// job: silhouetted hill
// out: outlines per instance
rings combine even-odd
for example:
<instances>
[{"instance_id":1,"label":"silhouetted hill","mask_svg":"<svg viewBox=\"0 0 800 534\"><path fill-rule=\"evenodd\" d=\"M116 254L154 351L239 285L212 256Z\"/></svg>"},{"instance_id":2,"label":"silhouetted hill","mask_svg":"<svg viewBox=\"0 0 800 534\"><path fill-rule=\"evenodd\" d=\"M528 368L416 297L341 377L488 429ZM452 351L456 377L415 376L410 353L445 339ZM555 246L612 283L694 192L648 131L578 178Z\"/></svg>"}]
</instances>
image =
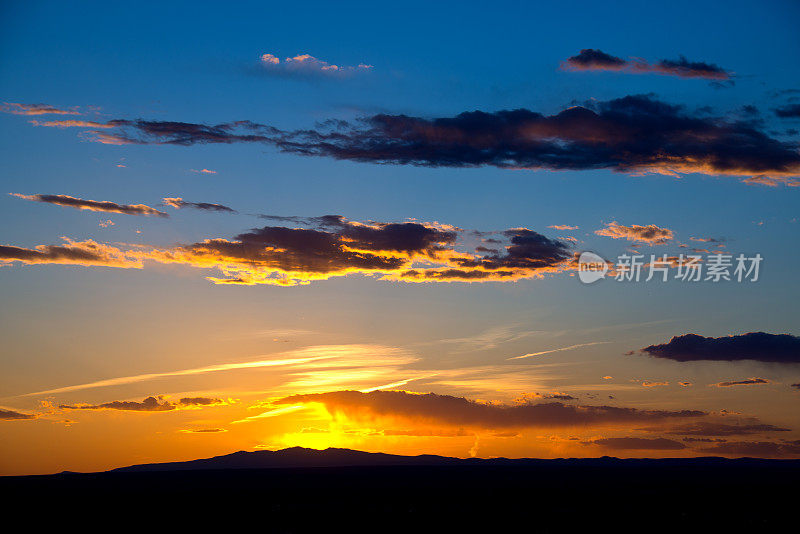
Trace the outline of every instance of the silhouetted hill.
<instances>
[{"instance_id":1,"label":"silhouetted hill","mask_svg":"<svg viewBox=\"0 0 800 534\"><path fill-rule=\"evenodd\" d=\"M622 459L613 457L549 459L521 458L517 459L501 458L470 458L466 459L433 455L409 456L367 452L340 448L329 448L322 450L297 447L273 451L240 451L226 455L190 461L134 465L115 469L109 472L152 472L202 470L296 468L345 467L414 466L571 466L639 466L691 466L778 465L787 466L793 464L800 465L800 460L777 460L748 458L732 459L713 457L651 459Z\"/></svg>"},{"instance_id":2,"label":"silhouetted hill","mask_svg":"<svg viewBox=\"0 0 800 534\"><path fill-rule=\"evenodd\" d=\"M461 459L430 455L408 456L364 452L350 449L330 448L323 450L310 449L301 447L293 447L276 451L241 451L226 455L190 461L136 465L111 470L115 472L175 471L214 469L251 469L284 468L339 467L368 466L402 466L451 465L465 461Z\"/></svg>"},{"instance_id":3,"label":"silhouetted hill","mask_svg":"<svg viewBox=\"0 0 800 534\"><path fill-rule=\"evenodd\" d=\"M266 532L480 532L490 534L516 531L557 533L588 532L773 532L794 521L800 461L709 458L639 460L610 458L542 460L538 459L461 459L436 456L401 456L340 449L312 450L297 447L278 451L241 452L195 461L130 466L101 473L65 473L44 476L0 477L5 517L20 516L30 529L61 528L68 523L103 526L110 530L131 529L160 532L168 529L233 531L255 529Z\"/></svg>"}]
</instances>

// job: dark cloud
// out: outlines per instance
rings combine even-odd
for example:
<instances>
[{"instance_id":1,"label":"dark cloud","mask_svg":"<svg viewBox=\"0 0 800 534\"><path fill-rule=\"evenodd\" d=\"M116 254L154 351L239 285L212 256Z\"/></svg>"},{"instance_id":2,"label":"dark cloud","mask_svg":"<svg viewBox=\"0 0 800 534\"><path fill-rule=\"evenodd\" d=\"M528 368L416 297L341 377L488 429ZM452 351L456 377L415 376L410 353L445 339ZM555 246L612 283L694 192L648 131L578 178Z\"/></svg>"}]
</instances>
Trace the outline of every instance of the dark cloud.
<instances>
[{"instance_id":1,"label":"dark cloud","mask_svg":"<svg viewBox=\"0 0 800 534\"><path fill-rule=\"evenodd\" d=\"M700 449L700 451L706 454L720 454L734 456L769 457L794 457L800 455L800 440L796 441L776 442L761 441L755 442L731 442L719 443L713 446Z\"/></svg>"},{"instance_id":2,"label":"dark cloud","mask_svg":"<svg viewBox=\"0 0 800 534\"><path fill-rule=\"evenodd\" d=\"M474 433L461 429L451 431L443 430L426 430L422 429L408 430L396 430L386 429L381 432L382 435L387 436L399 436L422 437L455 437L474 436Z\"/></svg>"},{"instance_id":3,"label":"dark cloud","mask_svg":"<svg viewBox=\"0 0 800 534\"><path fill-rule=\"evenodd\" d=\"M351 161L436 167L494 167L556 170L607 169L630 173L653 172L674 175L680 173L700 173L712 175L757 176L764 175L783 179L800 175L800 156L794 144L770 137L751 122L687 113L683 107L667 104L650 96L636 95L584 106L571 107L553 115L545 115L525 109L492 112L470 111L453 117L433 118L380 114L354 121L328 120L311 129L282 131L271 126L245 121L213 125L165 121L125 120L108 121L112 128L93 132L94 140L105 143L168 144L181 145L254 142L272 145L285 152L306 156L322 156Z\"/></svg>"},{"instance_id":4,"label":"dark cloud","mask_svg":"<svg viewBox=\"0 0 800 534\"><path fill-rule=\"evenodd\" d=\"M746 435L773 432L788 432L792 429L775 426L768 424L754 423L732 424L702 421L672 427L667 429L659 428L648 428L643 430L663 433L671 435L694 436L723 436Z\"/></svg>"},{"instance_id":5,"label":"dark cloud","mask_svg":"<svg viewBox=\"0 0 800 534\"><path fill-rule=\"evenodd\" d=\"M40 194L32 195L27 195L15 193L11 193L12 196L32 201L41 202L84 210L145 216L151 216L168 217L168 214L142 204L129 205L106 201L87 200L65 195Z\"/></svg>"},{"instance_id":6,"label":"dark cloud","mask_svg":"<svg viewBox=\"0 0 800 534\"><path fill-rule=\"evenodd\" d=\"M36 414L27 414L19 412L12 410L0 408L0 420L30 420L38 418Z\"/></svg>"},{"instance_id":7,"label":"dark cloud","mask_svg":"<svg viewBox=\"0 0 800 534\"><path fill-rule=\"evenodd\" d=\"M504 252L476 256L455 251L458 230L450 227L412 222L400 223L357 223L340 216L325 216L305 220L313 223L314 228L291 228L279 226L268 226L237 235L234 240L215 239L179 247L170 254L180 260L202 263L209 260L228 265L245 264L249 269L238 269L233 279L238 283L269 283L268 279L254 277L252 270L286 273L277 278L289 278L300 282L357 272L368 274L384 273L384 278L404 281L509 280L535 276L564 269L572 256L569 246L527 229L513 229L504 233L510 242ZM414 267L418 259L441 267Z\"/></svg>"},{"instance_id":8,"label":"dark cloud","mask_svg":"<svg viewBox=\"0 0 800 534\"><path fill-rule=\"evenodd\" d=\"M627 66L628 62L622 58L616 57L596 49L582 49L580 53L567 59L565 68L576 70L622 70Z\"/></svg>"},{"instance_id":9,"label":"dark cloud","mask_svg":"<svg viewBox=\"0 0 800 534\"><path fill-rule=\"evenodd\" d=\"M171 402L160 396L150 396L140 402L134 401L115 401L99 404L91 404L59 405L59 409L80 410L100 410L104 409L128 411L172 411L187 406L204 406L225 403L221 399L200 397L192 398L184 398L177 402Z\"/></svg>"},{"instance_id":10,"label":"dark cloud","mask_svg":"<svg viewBox=\"0 0 800 534\"><path fill-rule=\"evenodd\" d=\"M565 427L577 425L598 425L614 423L637 422L703 416L705 412L690 410L677 411L645 410L607 406L584 406L568 405L558 402L507 405L479 403L465 398L431 393L425 394L414 394L401 391L390 391L380 390L367 393L355 391L341 391L315 394L295 395L278 400L276 404L322 403L331 414L343 414L351 418L399 417L420 421L460 427L499 428L543 427Z\"/></svg>"},{"instance_id":11,"label":"dark cloud","mask_svg":"<svg viewBox=\"0 0 800 534\"><path fill-rule=\"evenodd\" d=\"M753 332L745 334L714 338L693 334L687 334L673 337L668 343L648 346L639 351L654 357L670 359L682 362L703 360L722 361L734 361L749 360L780 363L800 363L800 337L787 334L772 334L761 332Z\"/></svg>"},{"instance_id":12,"label":"dark cloud","mask_svg":"<svg viewBox=\"0 0 800 534\"><path fill-rule=\"evenodd\" d=\"M624 437L617 438L610 438L596 439L585 443L587 444L598 445L608 449L621 450L682 450L687 446L680 442L664 438L646 438Z\"/></svg>"},{"instance_id":13,"label":"dark cloud","mask_svg":"<svg viewBox=\"0 0 800 534\"><path fill-rule=\"evenodd\" d=\"M651 73L675 76L685 78L700 78L718 81L723 80L727 81L732 78L732 74L719 66L710 63L697 61L689 61L683 55L676 60L664 59L652 64L640 59L625 60L596 49L582 49L580 53L567 59L562 65L562 69L582 71L590 70L613 71L622 71L632 73Z\"/></svg>"},{"instance_id":14,"label":"dark cloud","mask_svg":"<svg viewBox=\"0 0 800 534\"><path fill-rule=\"evenodd\" d=\"M702 78L716 80L731 80L732 74L724 69L714 64L704 62L687 60L684 56L680 56L678 60L661 60L655 65L651 67L653 72L687 78Z\"/></svg>"},{"instance_id":15,"label":"dark cloud","mask_svg":"<svg viewBox=\"0 0 800 534\"><path fill-rule=\"evenodd\" d=\"M753 377L755 378L744 379L746 380L734 381L720 382L714 385L717 387L728 387L744 385L754 385L767 384L771 382L766 379Z\"/></svg>"},{"instance_id":16,"label":"dark cloud","mask_svg":"<svg viewBox=\"0 0 800 534\"><path fill-rule=\"evenodd\" d=\"M0 262L47 263L142 268L146 261L168 264L180 264L203 269L219 269L226 277L209 279L216 283L253 285L258 284L287 285L307 284L313 281L354 274L377 276L384 280L413 282L490 281L515 281L575 269L574 254L567 243L551 239L531 230L518 228L500 232L506 245L483 253L469 253L458 240L461 229L445 224L409 222L395 223L351 221L338 215L305 218L264 215L263 218L290 221L306 227L266 226L236 235L233 239L217 238L169 247L129 246L123 249L90 241L78 242L68 240L65 246L39 246L33 249L0 245Z\"/></svg>"},{"instance_id":17,"label":"dark cloud","mask_svg":"<svg viewBox=\"0 0 800 534\"><path fill-rule=\"evenodd\" d=\"M179 209L186 208L191 208L206 211L236 213L236 210L221 204L199 202L188 202L179 197L163 198L163 204Z\"/></svg>"},{"instance_id":18,"label":"dark cloud","mask_svg":"<svg viewBox=\"0 0 800 534\"><path fill-rule=\"evenodd\" d=\"M800 104L792 104L784 106L775 109L774 111L777 116L781 118L800 118Z\"/></svg>"},{"instance_id":19,"label":"dark cloud","mask_svg":"<svg viewBox=\"0 0 800 534\"><path fill-rule=\"evenodd\" d=\"M206 406L210 405L219 404L223 402L220 398L200 397L186 397L179 400L178 404L186 406Z\"/></svg>"}]
</instances>

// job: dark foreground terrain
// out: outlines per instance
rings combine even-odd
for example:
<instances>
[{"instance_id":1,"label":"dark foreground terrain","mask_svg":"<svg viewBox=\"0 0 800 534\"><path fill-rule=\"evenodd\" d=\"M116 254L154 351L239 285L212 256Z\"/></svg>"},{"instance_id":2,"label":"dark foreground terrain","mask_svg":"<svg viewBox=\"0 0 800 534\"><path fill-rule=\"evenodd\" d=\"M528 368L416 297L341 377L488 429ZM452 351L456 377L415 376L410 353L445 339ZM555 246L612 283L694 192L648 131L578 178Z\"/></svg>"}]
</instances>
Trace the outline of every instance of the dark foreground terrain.
<instances>
[{"instance_id":1,"label":"dark foreground terrain","mask_svg":"<svg viewBox=\"0 0 800 534\"><path fill-rule=\"evenodd\" d=\"M371 454L339 449L316 451L297 448L274 452L241 453L191 462L135 466L102 473L65 473L44 476L0 477L5 516L24 518L26 528L79 526L114 531L134 528L151 532L195 528L225 532L639 532L771 532L796 526L800 461L708 458L664 460L623 460L612 458L577 460L462 460L431 456L409 457Z\"/></svg>"}]
</instances>

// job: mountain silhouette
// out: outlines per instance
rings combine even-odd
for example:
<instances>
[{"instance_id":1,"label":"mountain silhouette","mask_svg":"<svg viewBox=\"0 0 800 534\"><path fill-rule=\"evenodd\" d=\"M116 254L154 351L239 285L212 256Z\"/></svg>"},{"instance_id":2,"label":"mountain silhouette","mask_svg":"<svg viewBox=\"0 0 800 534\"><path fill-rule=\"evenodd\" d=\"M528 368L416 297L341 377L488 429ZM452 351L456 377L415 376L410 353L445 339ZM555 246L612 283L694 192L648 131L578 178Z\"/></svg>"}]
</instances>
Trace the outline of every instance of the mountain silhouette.
<instances>
[{"instance_id":1,"label":"mountain silhouette","mask_svg":"<svg viewBox=\"0 0 800 534\"><path fill-rule=\"evenodd\" d=\"M406 466L412 467L435 466L535 466L579 465L586 467L620 465L656 466L765 465L785 465L796 463L800 465L800 461L744 458L734 460L720 457L675 458L655 459L623 459L612 457L552 459L520 458L459 458L434 455L422 455L410 456L368 452L342 448L327 448L322 450L299 447L278 450L242 451L216 457L178 462L140 464L114 469L108 472L117 473L185 471L204 470L351 467L373 467Z\"/></svg>"},{"instance_id":2,"label":"mountain silhouette","mask_svg":"<svg viewBox=\"0 0 800 534\"><path fill-rule=\"evenodd\" d=\"M7 515L16 514L37 527L52 523L56 529L73 520L146 531L196 528L202 531L257 530L286 533L307 532L552 532L773 532L795 520L796 482L800 476L800 460L724 459L720 458L624 459L615 458L563 459L455 458L429 455L405 456L335 448L320 450L297 447L274 451L240 452L198 460L136 465L95 473L62 473L42 476L0 477L0 490Z\"/></svg>"}]
</instances>

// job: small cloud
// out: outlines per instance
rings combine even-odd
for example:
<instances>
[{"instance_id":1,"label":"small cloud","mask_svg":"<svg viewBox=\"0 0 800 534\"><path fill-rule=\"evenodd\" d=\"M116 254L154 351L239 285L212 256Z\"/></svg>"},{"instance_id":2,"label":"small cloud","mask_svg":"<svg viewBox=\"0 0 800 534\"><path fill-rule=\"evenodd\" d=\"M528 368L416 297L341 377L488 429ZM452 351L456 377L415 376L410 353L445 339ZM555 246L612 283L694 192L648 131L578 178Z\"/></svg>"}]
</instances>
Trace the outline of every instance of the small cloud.
<instances>
[{"instance_id":1,"label":"small cloud","mask_svg":"<svg viewBox=\"0 0 800 534\"><path fill-rule=\"evenodd\" d=\"M35 414L28 414L9 409L0 408L0 420L8 421L15 420L30 420L35 419L39 416Z\"/></svg>"},{"instance_id":2,"label":"small cloud","mask_svg":"<svg viewBox=\"0 0 800 534\"><path fill-rule=\"evenodd\" d=\"M189 202L185 201L180 197L168 197L163 199L163 203L176 209L191 208L206 211L227 212L232 213L236 213L236 210L224 205L213 203L207 203Z\"/></svg>"},{"instance_id":3,"label":"small cloud","mask_svg":"<svg viewBox=\"0 0 800 534\"><path fill-rule=\"evenodd\" d=\"M136 401L115 401L99 404L82 404L68 405L64 404L57 406L61 409L74 410L110 410L133 411L150 411L154 412L167 411L190 407L217 405L228 404L222 399L201 397L183 398L176 402L172 402L164 398L164 396L149 396L140 402Z\"/></svg>"},{"instance_id":4,"label":"small cloud","mask_svg":"<svg viewBox=\"0 0 800 534\"><path fill-rule=\"evenodd\" d=\"M661 245L674 238L672 230L652 224L648 225L638 225L624 226L615 221L606 224L605 228L597 230L593 233L600 236L609 237L615 239L626 239L629 241L645 243L652 245Z\"/></svg>"},{"instance_id":5,"label":"small cloud","mask_svg":"<svg viewBox=\"0 0 800 534\"><path fill-rule=\"evenodd\" d=\"M714 80L718 85L722 80L731 83L732 73L714 64L697 61L690 61L682 55L676 60L662 59L653 64L639 58L626 60L606 53L596 49L582 49L580 53L567 59L561 66L562 70L583 71L608 71L623 72L635 74L657 74L674 76L684 78L700 78Z\"/></svg>"},{"instance_id":6,"label":"small cloud","mask_svg":"<svg viewBox=\"0 0 800 534\"><path fill-rule=\"evenodd\" d=\"M44 104L28 104L5 102L0 106L0 111L13 114L22 115L42 115L47 114L70 115L80 115L80 113L74 109L67 110L58 108Z\"/></svg>"},{"instance_id":7,"label":"small cloud","mask_svg":"<svg viewBox=\"0 0 800 534\"><path fill-rule=\"evenodd\" d=\"M69 128L73 127L78 128L114 128L113 124L94 122L96 121L74 120L61 120L45 121L31 120L31 124L35 126L46 127L65 128Z\"/></svg>"},{"instance_id":8,"label":"small cloud","mask_svg":"<svg viewBox=\"0 0 800 534\"><path fill-rule=\"evenodd\" d=\"M780 118L800 118L800 104L791 104L775 109L774 111L776 115Z\"/></svg>"},{"instance_id":9,"label":"small cloud","mask_svg":"<svg viewBox=\"0 0 800 534\"><path fill-rule=\"evenodd\" d=\"M105 228L112 226L116 225L115 224L112 220L108 219L110 220L101 221L99 224L100 227Z\"/></svg>"},{"instance_id":10,"label":"small cloud","mask_svg":"<svg viewBox=\"0 0 800 534\"><path fill-rule=\"evenodd\" d=\"M262 72L281 75L296 76L320 75L325 76L339 76L372 70L374 66L363 63L353 66L348 66L332 64L308 54L302 54L292 57L286 57L283 61L275 55L268 53L264 53L260 58L259 62Z\"/></svg>"},{"instance_id":11,"label":"small cloud","mask_svg":"<svg viewBox=\"0 0 800 534\"><path fill-rule=\"evenodd\" d=\"M196 169L190 169L191 172L202 174L215 174L218 172L217 171L204 168L198 170Z\"/></svg>"},{"instance_id":12,"label":"small cloud","mask_svg":"<svg viewBox=\"0 0 800 534\"><path fill-rule=\"evenodd\" d=\"M68 195L55 194L42 194L26 195L18 193L10 193L10 195L27 200L46 203L83 210L116 213L132 215L168 217L168 214L165 213L143 204L137 204L133 205L121 204L109 201L99 201L76 198Z\"/></svg>"},{"instance_id":13,"label":"small cloud","mask_svg":"<svg viewBox=\"0 0 800 534\"><path fill-rule=\"evenodd\" d=\"M576 230L580 228L578 226L562 225L551 225L547 227L549 228L562 231L572 230Z\"/></svg>"},{"instance_id":14,"label":"small cloud","mask_svg":"<svg viewBox=\"0 0 800 534\"><path fill-rule=\"evenodd\" d=\"M768 384L771 382L767 379L761 378L749 378L749 379L737 381L719 382L713 386L720 387L730 387L734 386L755 385Z\"/></svg>"},{"instance_id":15,"label":"small cloud","mask_svg":"<svg viewBox=\"0 0 800 534\"><path fill-rule=\"evenodd\" d=\"M199 429L182 429L178 431L181 433L187 433L191 434L200 433L220 433L227 432L227 429L219 428L201 428Z\"/></svg>"}]
</instances>

